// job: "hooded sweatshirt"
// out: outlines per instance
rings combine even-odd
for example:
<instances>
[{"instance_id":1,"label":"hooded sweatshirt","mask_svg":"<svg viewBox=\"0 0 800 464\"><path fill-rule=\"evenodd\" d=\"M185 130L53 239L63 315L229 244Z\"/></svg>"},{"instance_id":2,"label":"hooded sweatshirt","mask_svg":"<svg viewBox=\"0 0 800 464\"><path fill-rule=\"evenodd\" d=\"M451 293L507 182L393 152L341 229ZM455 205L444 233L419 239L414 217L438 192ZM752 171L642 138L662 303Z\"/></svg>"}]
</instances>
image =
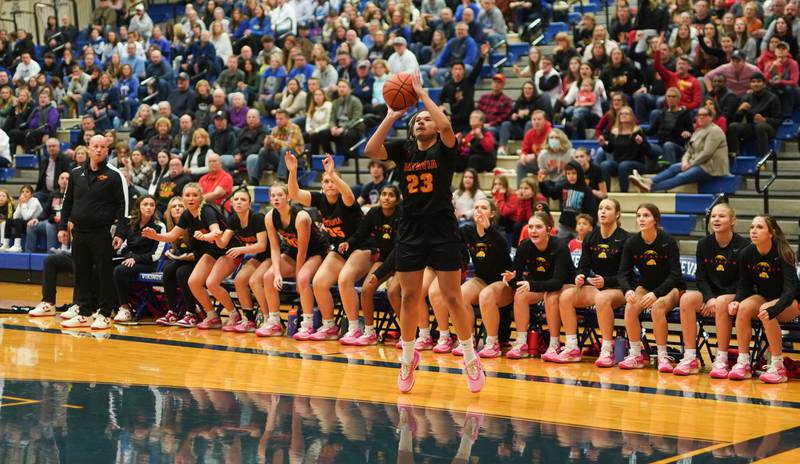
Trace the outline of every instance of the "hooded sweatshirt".
<instances>
[{"instance_id":1,"label":"hooded sweatshirt","mask_svg":"<svg viewBox=\"0 0 800 464\"><path fill-rule=\"evenodd\" d=\"M557 182L545 181L540 183L539 186L543 194L551 198L560 200L560 205L561 213L559 219L559 223L573 229L576 225L576 216L581 213L592 214L591 207L592 193L590 188L585 185L583 168L574 160L568 163L566 169L576 171L577 175L576 182L571 184L567 181L566 177L562 180Z\"/></svg>"}]
</instances>

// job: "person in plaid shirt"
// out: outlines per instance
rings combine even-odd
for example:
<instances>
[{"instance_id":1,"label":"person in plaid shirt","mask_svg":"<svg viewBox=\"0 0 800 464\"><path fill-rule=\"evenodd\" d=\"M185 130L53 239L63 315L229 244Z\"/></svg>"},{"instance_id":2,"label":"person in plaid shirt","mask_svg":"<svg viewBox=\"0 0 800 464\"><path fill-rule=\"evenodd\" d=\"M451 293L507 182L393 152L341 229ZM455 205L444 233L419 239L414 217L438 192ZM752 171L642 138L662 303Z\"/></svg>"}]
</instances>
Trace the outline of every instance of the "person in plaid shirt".
<instances>
[{"instance_id":1,"label":"person in plaid shirt","mask_svg":"<svg viewBox=\"0 0 800 464\"><path fill-rule=\"evenodd\" d=\"M513 104L512 99L503 93L506 78L503 74L497 73L492 77L492 89L491 93L485 94L480 97L477 103L477 109L483 112L486 118L486 126L496 139L499 134L499 128L502 123L510 118L512 112Z\"/></svg>"},{"instance_id":2,"label":"person in plaid shirt","mask_svg":"<svg viewBox=\"0 0 800 464\"><path fill-rule=\"evenodd\" d=\"M299 158L300 154L304 152L304 141L300 127L296 124L291 122L289 114L284 109L278 109L275 114L276 122L276 127L273 128L270 134L265 137L263 146L258 155L251 155L251 157L257 156L257 169L253 172L259 177L264 170L275 170L278 178L281 182L286 182L288 178L288 170L284 161L284 155L288 152Z\"/></svg>"}]
</instances>

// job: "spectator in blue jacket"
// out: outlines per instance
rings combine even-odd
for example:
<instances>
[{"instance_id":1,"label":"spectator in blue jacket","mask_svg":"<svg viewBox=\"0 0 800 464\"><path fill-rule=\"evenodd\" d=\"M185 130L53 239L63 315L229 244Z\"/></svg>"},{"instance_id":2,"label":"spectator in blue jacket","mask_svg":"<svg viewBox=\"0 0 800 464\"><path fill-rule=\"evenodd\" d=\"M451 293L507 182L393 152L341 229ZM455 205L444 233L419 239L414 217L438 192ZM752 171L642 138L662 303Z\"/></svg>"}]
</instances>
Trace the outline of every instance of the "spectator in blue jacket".
<instances>
[{"instance_id":1,"label":"spectator in blue jacket","mask_svg":"<svg viewBox=\"0 0 800 464\"><path fill-rule=\"evenodd\" d=\"M370 61L365 59L358 62L356 74L350 81L353 95L361 101L364 108L372 105L374 77L370 73Z\"/></svg>"},{"instance_id":2,"label":"spectator in blue jacket","mask_svg":"<svg viewBox=\"0 0 800 464\"><path fill-rule=\"evenodd\" d=\"M459 62L463 62L465 66L467 75L470 73L478 55L478 45L474 39L469 34L468 25L463 22L459 22L456 26L456 32L455 36L447 42L444 49L434 65L430 70L430 77L435 80L440 87L449 75L449 72L438 72L438 68L449 68L452 63Z\"/></svg>"},{"instance_id":3,"label":"spectator in blue jacket","mask_svg":"<svg viewBox=\"0 0 800 464\"><path fill-rule=\"evenodd\" d=\"M304 90L308 90L308 81L312 76L315 70L314 66L308 64L304 55L302 54L297 54L294 59L294 67L289 73L286 79L297 79Z\"/></svg>"},{"instance_id":4,"label":"spectator in blue jacket","mask_svg":"<svg viewBox=\"0 0 800 464\"><path fill-rule=\"evenodd\" d=\"M150 63L147 64L145 76L148 78L156 77L159 81L163 81L167 83L171 86L175 79L174 72L171 66L167 61L163 59L161 52L157 50L153 50L150 54Z\"/></svg>"},{"instance_id":5,"label":"spectator in blue jacket","mask_svg":"<svg viewBox=\"0 0 800 464\"><path fill-rule=\"evenodd\" d=\"M480 9L477 3L470 0L462 0L458 6L455 11L455 15L454 16L456 21L462 21L463 17L463 12L467 9L471 9L476 17L480 13Z\"/></svg>"},{"instance_id":6,"label":"spectator in blue jacket","mask_svg":"<svg viewBox=\"0 0 800 464\"><path fill-rule=\"evenodd\" d=\"M119 91L121 106L120 110L121 112L120 116L123 121L130 121L137 110L139 105L138 93L139 85L139 79L133 72L131 66L127 64L123 64L121 68L120 75L117 85Z\"/></svg>"},{"instance_id":7,"label":"spectator in blue jacket","mask_svg":"<svg viewBox=\"0 0 800 464\"><path fill-rule=\"evenodd\" d=\"M216 49L210 41L210 32L206 30L200 33L200 40L195 42L190 45L186 52L186 62L181 64L181 68L197 79L201 78L210 79L214 79L218 73Z\"/></svg>"},{"instance_id":8,"label":"spectator in blue jacket","mask_svg":"<svg viewBox=\"0 0 800 464\"><path fill-rule=\"evenodd\" d=\"M144 79L146 72L145 60L138 56L136 52L136 42L130 41L126 45L127 53L125 56L121 56L120 65L129 65L132 69L134 77L135 76L139 79Z\"/></svg>"}]
</instances>

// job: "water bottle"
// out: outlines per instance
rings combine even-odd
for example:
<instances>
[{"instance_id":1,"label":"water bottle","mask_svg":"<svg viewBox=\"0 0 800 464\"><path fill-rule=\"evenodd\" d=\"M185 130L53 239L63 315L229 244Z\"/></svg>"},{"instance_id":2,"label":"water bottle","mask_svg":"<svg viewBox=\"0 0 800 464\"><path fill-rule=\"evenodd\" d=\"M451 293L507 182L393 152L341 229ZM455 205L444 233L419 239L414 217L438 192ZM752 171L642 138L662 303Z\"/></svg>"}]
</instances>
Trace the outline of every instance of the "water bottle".
<instances>
[{"instance_id":1,"label":"water bottle","mask_svg":"<svg viewBox=\"0 0 800 464\"><path fill-rule=\"evenodd\" d=\"M298 328L298 316L297 309L291 309L287 315L287 337L291 337L297 332Z\"/></svg>"},{"instance_id":2,"label":"water bottle","mask_svg":"<svg viewBox=\"0 0 800 464\"><path fill-rule=\"evenodd\" d=\"M621 336L616 336L614 343L614 357L615 365L622 361L626 357L628 353L627 340Z\"/></svg>"},{"instance_id":3,"label":"water bottle","mask_svg":"<svg viewBox=\"0 0 800 464\"><path fill-rule=\"evenodd\" d=\"M527 336L528 352L531 357L539 355L539 335L538 331L534 330L529 332Z\"/></svg>"}]
</instances>

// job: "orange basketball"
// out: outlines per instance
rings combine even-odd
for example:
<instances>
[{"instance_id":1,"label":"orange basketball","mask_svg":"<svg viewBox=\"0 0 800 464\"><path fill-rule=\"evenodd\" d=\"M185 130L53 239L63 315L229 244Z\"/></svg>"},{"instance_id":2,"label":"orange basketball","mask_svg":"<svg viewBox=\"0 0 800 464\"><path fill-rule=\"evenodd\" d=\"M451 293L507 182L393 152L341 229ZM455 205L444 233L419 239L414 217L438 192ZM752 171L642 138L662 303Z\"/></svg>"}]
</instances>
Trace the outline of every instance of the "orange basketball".
<instances>
[{"instance_id":1,"label":"orange basketball","mask_svg":"<svg viewBox=\"0 0 800 464\"><path fill-rule=\"evenodd\" d=\"M413 88L412 77L410 73L402 72L390 76L383 86L382 94L387 105L394 110L402 110L410 107L416 104L418 100L416 93Z\"/></svg>"}]
</instances>

